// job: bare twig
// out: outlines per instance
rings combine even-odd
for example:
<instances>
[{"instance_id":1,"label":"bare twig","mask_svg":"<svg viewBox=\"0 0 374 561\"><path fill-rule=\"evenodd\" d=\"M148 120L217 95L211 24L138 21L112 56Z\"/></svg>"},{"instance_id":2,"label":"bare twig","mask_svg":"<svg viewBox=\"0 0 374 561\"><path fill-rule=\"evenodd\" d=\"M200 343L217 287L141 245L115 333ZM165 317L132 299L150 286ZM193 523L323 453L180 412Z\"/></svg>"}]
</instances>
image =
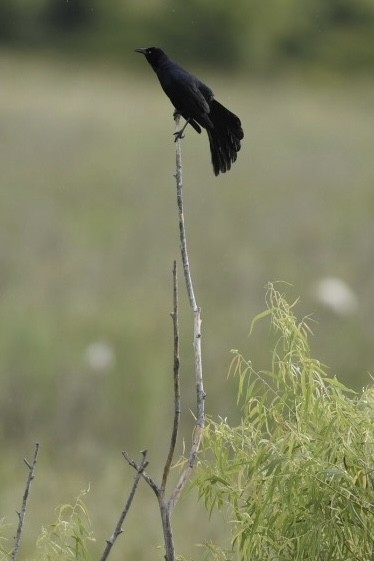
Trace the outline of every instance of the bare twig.
<instances>
[{"instance_id":1,"label":"bare twig","mask_svg":"<svg viewBox=\"0 0 374 561\"><path fill-rule=\"evenodd\" d=\"M179 352L179 336L178 313L178 297L177 272L176 261L174 261L173 266L173 311L171 315L173 322L174 348L173 376L174 380L174 419L170 445L169 452L164 468L161 486L161 490L165 491L167 480L174 455L178 432L181 411L180 398L180 386L179 367L180 363Z\"/></svg>"},{"instance_id":2,"label":"bare twig","mask_svg":"<svg viewBox=\"0 0 374 561\"><path fill-rule=\"evenodd\" d=\"M196 420L191 448L188 459L177 484L167 501L165 497L166 486L174 454L178 434L180 415L179 349L178 302L178 294L176 264L174 261L173 272L173 299L174 305L172 314L173 322L174 348L174 419L170 445L168 454L163 471L162 482L160 486L147 474L143 471L142 475L157 497L161 516L164 539L166 561L175 561L175 552L171 521L171 514L190 476L196 461L202 438L205 419L205 394L203 384L201 349L201 310L196 302L189 263L184 218L182 184L182 173L181 138L177 133L176 138L176 172L177 200L181 254L185 281L189 301L194 317L194 361L197 407ZM138 471L140 466L124 452L123 454L129 464ZM179 123L179 113L174 114L177 130Z\"/></svg>"},{"instance_id":3,"label":"bare twig","mask_svg":"<svg viewBox=\"0 0 374 561\"><path fill-rule=\"evenodd\" d=\"M177 200L179 223L180 245L183 268L187 291L190 305L193 310L197 308L191 276L188 253L187 246L185 225L184 221L183 200L182 162L181 139L177 137L176 140L176 174ZM180 115L176 112L174 115L177 130L179 126Z\"/></svg>"},{"instance_id":4,"label":"bare twig","mask_svg":"<svg viewBox=\"0 0 374 561\"><path fill-rule=\"evenodd\" d=\"M24 521L26 513L27 504L32 480L34 479L34 473L37 462L39 450L39 443L35 443L35 450L33 459L31 464L28 460L24 459L24 463L25 463L29 471L25 489L22 502L21 510L17 513L19 521L15 538L15 545L11 557L12 561L16 561L18 555L22 533L24 525Z\"/></svg>"},{"instance_id":5,"label":"bare twig","mask_svg":"<svg viewBox=\"0 0 374 561\"><path fill-rule=\"evenodd\" d=\"M141 475L143 478L148 484L152 489L155 493L157 497L159 492L159 488L158 486L152 478L143 470L141 473ZM138 473L140 469L140 465L139 465L130 457L126 451L123 451L122 454L130 466L134 468Z\"/></svg>"},{"instance_id":6,"label":"bare twig","mask_svg":"<svg viewBox=\"0 0 374 561\"><path fill-rule=\"evenodd\" d=\"M147 454L147 450L144 450L140 453L142 454L142 458L140 463L136 470L137 471L132 488L116 526L112 535L107 541L103 554L100 561L106 561L115 542L119 535L123 533L123 524L129 510L141 477L148 463L146 458Z\"/></svg>"},{"instance_id":7,"label":"bare twig","mask_svg":"<svg viewBox=\"0 0 374 561\"><path fill-rule=\"evenodd\" d=\"M192 470L197 460L197 454L201 443L205 420L205 399L206 395L204 390L203 383L201 349L201 310L196 301L193 286L189 262L184 220L183 197L182 166L181 143L177 136L176 145L176 174L177 200L179 223L181 255L186 286L190 304L194 317L194 358L196 389L197 408L196 417L196 422L191 449L189 455L188 461L172 494L169 501L170 508L174 507L189 478ZM180 115L176 114L175 118L176 125L178 128Z\"/></svg>"},{"instance_id":8,"label":"bare twig","mask_svg":"<svg viewBox=\"0 0 374 561\"><path fill-rule=\"evenodd\" d=\"M153 479L148 474L143 471L142 476L155 493L158 500L163 530L165 550L165 557L166 561L175 561L174 542L170 518L171 514L171 507L165 497L166 486L174 454L178 433L180 417L180 401L179 358L179 336L178 313L178 299L177 270L176 263L174 260L173 267L173 311L171 314L173 322L174 357L173 366L174 390L174 418L169 450L164 467L161 486L157 485ZM131 466L139 472L139 465L125 452L122 453L130 466Z\"/></svg>"}]
</instances>

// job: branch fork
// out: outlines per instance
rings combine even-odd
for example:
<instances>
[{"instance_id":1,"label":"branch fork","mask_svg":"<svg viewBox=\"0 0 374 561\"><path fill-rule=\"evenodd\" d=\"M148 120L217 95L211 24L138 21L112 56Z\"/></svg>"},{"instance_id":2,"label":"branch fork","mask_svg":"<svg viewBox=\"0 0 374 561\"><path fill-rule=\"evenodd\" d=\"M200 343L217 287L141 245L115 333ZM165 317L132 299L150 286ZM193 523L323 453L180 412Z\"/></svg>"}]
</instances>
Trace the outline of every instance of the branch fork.
<instances>
[{"instance_id":1,"label":"branch fork","mask_svg":"<svg viewBox=\"0 0 374 561\"><path fill-rule=\"evenodd\" d=\"M193 347L194 351L194 364L196 388L196 418L192 442L188 458L178 481L170 496L166 499L166 487L175 451L180 421L180 376L178 306L178 289L177 268L175 260L173 266L173 311L171 315L173 323L174 351L173 373L174 383L174 418L169 450L164 466L161 484L157 484L149 474L142 470L141 475L156 495L158 501L162 522L166 561L175 561L175 553L173 536L171 524L171 513L188 481L196 462L202 439L205 421L205 393L203 383L201 348L201 309L197 304L194 291L191 273L187 246L183 204L182 160L181 149L181 140L185 126L179 131L180 116L176 111L174 115L177 130L175 134L176 152L176 184L179 230L181 257L185 282L189 303L193 313L194 325ZM139 476L141 466L134 461L127 453L123 452L125 458L131 467L135 469Z\"/></svg>"}]
</instances>

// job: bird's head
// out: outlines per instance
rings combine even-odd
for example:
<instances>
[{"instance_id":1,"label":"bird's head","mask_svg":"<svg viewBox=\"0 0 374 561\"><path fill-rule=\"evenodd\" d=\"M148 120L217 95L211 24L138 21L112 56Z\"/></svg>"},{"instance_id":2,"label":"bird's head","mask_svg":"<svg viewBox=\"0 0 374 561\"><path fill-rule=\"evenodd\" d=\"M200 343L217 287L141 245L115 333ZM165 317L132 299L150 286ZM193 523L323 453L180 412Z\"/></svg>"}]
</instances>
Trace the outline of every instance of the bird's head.
<instances>
[{"instance_id":1,"label":"bird's head","mask_svg":"<svg viewBox=\"0 0 374 561\"><path fill-rule=\"evenodd\" d=\"M148 62L153 66L157 66L161 59L167 56L165 54L160 48L156 47L149 47L147 48L138 48L134 51L139 53L144 54Z\"/></svg>"}]
</instances>

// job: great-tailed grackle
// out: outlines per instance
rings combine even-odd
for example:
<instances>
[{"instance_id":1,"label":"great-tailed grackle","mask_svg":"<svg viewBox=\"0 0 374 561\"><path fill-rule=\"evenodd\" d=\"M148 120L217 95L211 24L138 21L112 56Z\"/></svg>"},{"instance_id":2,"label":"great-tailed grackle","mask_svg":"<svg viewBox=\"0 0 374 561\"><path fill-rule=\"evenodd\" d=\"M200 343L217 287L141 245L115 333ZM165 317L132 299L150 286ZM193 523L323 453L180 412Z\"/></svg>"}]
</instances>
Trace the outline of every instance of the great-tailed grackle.
<instances>
[{"instance_id":1,"label":"great-tailed grackle","mask_svg":"<svg viewBox=\"0 0 374 561\"><path fill-rule=\"evenodd\" d=\"M176 133L176 138L182 138L185 127L189 124L199 133L201 133L201 126L207 130L210 145L212 164L215 175L228 171L237 158L237 153L241 147L241 141L244 135L239 118L214 99L214 95L211 89L172 60L159 47L137 48L136 52L143 53L157 75L162 87L178 113L187 121L182 130Z\"/></svg>"}]
</instances>

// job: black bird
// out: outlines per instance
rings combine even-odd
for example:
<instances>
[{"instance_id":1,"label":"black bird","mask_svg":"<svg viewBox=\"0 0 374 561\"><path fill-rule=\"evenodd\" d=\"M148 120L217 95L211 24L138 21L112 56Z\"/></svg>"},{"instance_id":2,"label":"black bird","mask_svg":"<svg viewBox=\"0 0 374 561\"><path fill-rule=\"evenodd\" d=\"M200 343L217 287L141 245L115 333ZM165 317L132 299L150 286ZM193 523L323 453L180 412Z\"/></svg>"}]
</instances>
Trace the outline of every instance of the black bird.
<instances>
[{"instance_id":1,"label":"black bird","mask_svg":"<svg viewBox=\"0 0 374 561\"><path fill-rule=\"evenodd\" d=\"M171 101L177 112L187 121L182 130L176 133L176 138L182 138L185 127L189 124L199 133L201 133L201 127L207 130L210 146L213 169L216 176L229 170L237 158L237 153L241 147L241 141L244 136L240 119L234 114L214 99L213 91L196 77L171 60L159 47L137 48L136 52L143 53L155 72L164 91Z\"/></svg>"}]
</instances>

